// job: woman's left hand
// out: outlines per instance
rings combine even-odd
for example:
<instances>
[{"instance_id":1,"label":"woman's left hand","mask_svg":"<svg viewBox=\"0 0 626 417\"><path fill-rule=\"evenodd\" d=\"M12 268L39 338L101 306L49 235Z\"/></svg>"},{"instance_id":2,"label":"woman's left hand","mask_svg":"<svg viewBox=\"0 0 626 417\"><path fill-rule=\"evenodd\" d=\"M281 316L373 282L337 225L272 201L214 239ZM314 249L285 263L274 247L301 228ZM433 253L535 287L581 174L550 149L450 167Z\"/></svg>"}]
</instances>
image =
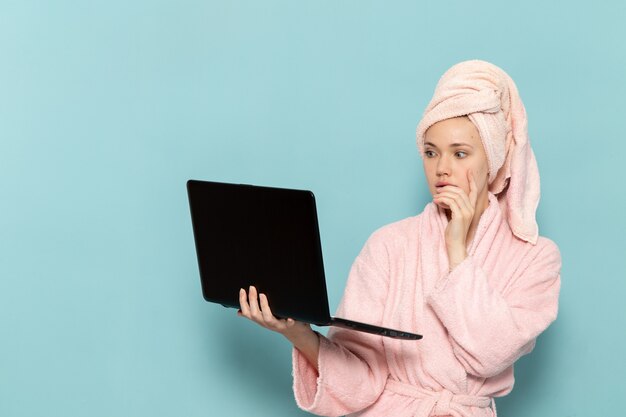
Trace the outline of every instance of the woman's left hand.
<instances>
[{"instance_id":1,"label":"woman's left hand","mask_svg":"<svg viewBox=\"0 0 626 417\"><path fill-rule=\"evenodd\" d=\"M451 211L451 218L446 228L445 234L446 246L448 253L450 269L452 269L467 257L466 244L467 237L475 212L477 200L477 187L471 170L468 170L469 196L459 187L449 185L442 187L441 191L437 193L433 200L438 205Z\"/></svg>"}]
</instances>

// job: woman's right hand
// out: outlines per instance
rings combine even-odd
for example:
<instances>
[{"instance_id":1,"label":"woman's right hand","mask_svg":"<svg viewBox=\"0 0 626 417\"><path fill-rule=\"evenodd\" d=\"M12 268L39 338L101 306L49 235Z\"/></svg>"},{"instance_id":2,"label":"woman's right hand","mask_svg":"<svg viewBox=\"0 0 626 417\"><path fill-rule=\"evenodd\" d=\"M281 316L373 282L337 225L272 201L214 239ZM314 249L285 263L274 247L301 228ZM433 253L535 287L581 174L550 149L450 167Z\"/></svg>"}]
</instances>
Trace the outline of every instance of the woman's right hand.
<instances>
[{"instance_id":1,"label":"woman's right hand","mask_svg":"<svg viewBox=\"0 0 626 417\"><path fill-rule=\"evenodd\" d=\"M282 334L290 340L295 339L302 335L312 331L309 324L297 321L290 318L284 319L279 319L274 316L271 311L268 300L266 295L262 293L258 295L257 290L254 286L250 286L249 291L249 298L244 289L240 289L239 295L240 309L237 315L245 317L268 329Z\"/></svg>"},{"instance_id":2,"label":"woman's right hand","mask_svg":"<svg viewBox=\"0 0 626 417\"><path fill-rule=\"evenodd\" d=\"M241 311L238 311L238 315L249 319L266 328L279 333L286 337L307 359L318 370L318 360L320 341L317 333L313 331L308 323L300 322L290 318L284 319L279 319L274 316L271 311L268 300L266 295L261 293L257 298L257 289L252 285L249 290L249 298L244 289L240 289L239 298Z\"/></svg>"}]
</instances>

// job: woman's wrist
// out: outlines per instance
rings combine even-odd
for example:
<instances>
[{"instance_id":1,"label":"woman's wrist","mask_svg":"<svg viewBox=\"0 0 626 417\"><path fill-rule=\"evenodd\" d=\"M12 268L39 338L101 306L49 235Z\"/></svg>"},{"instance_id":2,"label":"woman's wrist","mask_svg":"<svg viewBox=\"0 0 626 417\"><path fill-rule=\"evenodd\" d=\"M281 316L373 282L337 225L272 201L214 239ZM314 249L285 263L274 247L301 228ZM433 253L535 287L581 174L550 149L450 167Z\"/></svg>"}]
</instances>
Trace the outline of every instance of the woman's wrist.
<instances>
[{"instance_id":1,"label":"woman's wrist","mask_svg":"<svg viewBox=\"0 0 626 417\"><path fill-rule=\"evenodd\" d=\"M468 255L465 245L455 245L448 248L448 252L449 264L450 270L454 269L455 267L466 259Z\"/></svg>"},{"instance_id":2,"label":"woman's wrist","mask_svg":"<svg viewBox=\"0 0 626 417\"><path fill-rule=\"evenodd\" d=\"M320 335L309 327L308 326L308 331L295 335L290 335L284 334L297 350L301 352L310 364L317 370L319 369L318 357L320 346Z\"/></svg>"},{"instance_id":3,"label":"woman's wrist","mask_svg":"<svg viewBox=\"0 0 626 417\"><path fill-rule=\"evenodd\" d=\"M298 345L303 346L311 344L312 342L316 342L319 335L308 326L303 329L299 329L294 332L288 332L282 333L293 345L297 347Z\"/></svg>"}]
</instances>

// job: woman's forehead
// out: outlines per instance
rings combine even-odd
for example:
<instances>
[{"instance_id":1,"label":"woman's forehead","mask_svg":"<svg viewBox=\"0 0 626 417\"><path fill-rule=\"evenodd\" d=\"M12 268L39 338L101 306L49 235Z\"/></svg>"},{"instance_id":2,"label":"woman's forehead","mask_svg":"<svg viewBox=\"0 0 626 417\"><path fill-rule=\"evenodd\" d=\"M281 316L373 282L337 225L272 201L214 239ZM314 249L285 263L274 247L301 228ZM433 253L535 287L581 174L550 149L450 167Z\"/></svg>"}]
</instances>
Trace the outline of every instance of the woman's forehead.
<instances>
[{"instance_id":1,"label":"woman's forehead","mask_svg":"<svg viewBox=\"0 0 626 417\"><path fill-rule=\"evenodd\" d=\"M456 147L465 144L472 146L476 146L481 144L480 137L478 130L472 122L466 117L456 117L438 122L429 127L425 133L424 138L424 145L428 145L438 147Z\"/></svg>"}]
</instances>

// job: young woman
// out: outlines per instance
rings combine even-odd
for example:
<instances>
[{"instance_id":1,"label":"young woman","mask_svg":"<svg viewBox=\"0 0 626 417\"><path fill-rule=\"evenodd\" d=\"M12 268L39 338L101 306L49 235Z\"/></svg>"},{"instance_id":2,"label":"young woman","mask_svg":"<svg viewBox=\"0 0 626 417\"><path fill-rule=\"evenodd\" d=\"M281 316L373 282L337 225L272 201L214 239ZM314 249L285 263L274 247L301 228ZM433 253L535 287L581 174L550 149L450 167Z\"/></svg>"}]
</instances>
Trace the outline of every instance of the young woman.
<instances>
[{"instance_id":1,"label":"young woman","mask_svg":"<svg viewBox=\"0 0 626 417\"><path fill-rule=\"evenodd\" d=\"M290 319L280 320L273 317L266 295L258 295L254 287L240 292L241 315L283 335L293 344L294 393L299 407L316 414L331 416L346 415L412 417L445 416L496 416L494 397L507 395L514 385L513 363L534 348L536 338L556 319L560 286L561 256L554 242L538 235L535 214L539 199L539 174L527 134L526 112L513 81L501 68L484 61L472 60L453 65L441 78L417 128L417 142L432 200L420 214L382 227L371 235L353 264L337 316L423 334L421 341L403 341L332 327L325 338L307 325Z\"/></svg>"}]
</instances>

